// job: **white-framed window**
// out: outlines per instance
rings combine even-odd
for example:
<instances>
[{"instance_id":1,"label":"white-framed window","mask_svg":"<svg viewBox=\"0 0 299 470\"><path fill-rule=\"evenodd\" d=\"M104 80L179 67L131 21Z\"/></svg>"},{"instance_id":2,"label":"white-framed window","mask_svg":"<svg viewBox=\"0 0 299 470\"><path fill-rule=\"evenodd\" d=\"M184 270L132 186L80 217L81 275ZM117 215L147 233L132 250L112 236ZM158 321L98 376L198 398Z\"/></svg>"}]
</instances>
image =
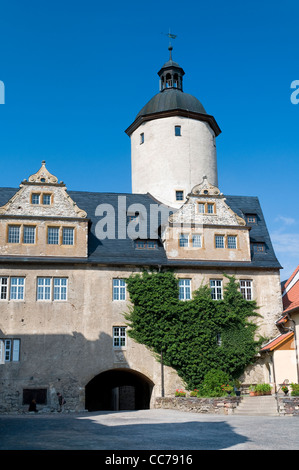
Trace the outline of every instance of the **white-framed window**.
<instances>
[{"instance_id":1,"label":"white-framed window","mask_svg":"<svg viewBox=\"0 0 299 470\"><path fill-rule=\"evenodd\" d=\"M48 227L48 244L57 245L59 244L59 227Z\"/></svg>"},{"instance_id":2,"label":"white-framed window","mask_svg":"<svg viewBox=\"0 0 299 470\"><path fill-rule=\"evenodd\" d=\"M54 284L53 291L53 300L56 301L63 301L67 300L67 278L54 278L53 281L53 286Z\"/></svg>"},{"instance_id":3,"label":"white-framed window","mask_svg":"<svg viewBox=\"0 0 299 470\"><path fill-rule=\"evenodd\" d=\"M50 278L43 278L39 277L38 279L37 277L37 300L51 300L51 289L52 279Z\"/></svg>"},{"instance_id":4,"label":"white-framed window","mask_svg":"<svg viewBox=\"0 0 299 470\"><path fill-rule=\"evenodd\" d=\"M8 298L8 277L0 277L0 300L7 300Z\"/></svg>"},{"instance_id":5,"label":"white-framed window","mask_svg":"<svg viewBox=\"0 0 299 470\"><path fill-rule=\"evenodd\" d=\"M20 339L16 339L12 338L8 339L4 339L0 338L0 364L3 364L7 362L19 362L20 358Z\"/></svg>"},{"instance_id":6,"label":"white-framed window","mask_svg":"<svg viewBox=\"0 0 299 470\"><path fill-rule=\"evenodd\" d=\"M24 300L25 281L25 277L11 277L10 280L10 300Z\"/></svg>"},{"instance_id":7,"label":"white-framed window","mask_svg":"<svg viewBox=\"0 0 299 470\"><path fill-rule=\"evenodd\" d=\"M240 280L240 291L244 299L248 300L252 300L253 298L252 285L252 281L250 280Z\"/></svg>"},{"instance_id":8,"label":"white-framed window","mask_svg":"<svg viewBox=\"0 0 299 470\"><path fill-rule=\"evenodd\" d=\"M113 347L116 348L122 348L126 347L127 342L126 335L126 327L122 326L117 326L113 327Z\"/></svg>"},{"instance_id":9,"label":"white-framed window","mask_svg":"<svg viewBox=\"0 0 299 470\"><path fill-rule=\"evenodd\" d=\"M179 279L179 299L182 300L190 300L191 298L191 279Z\"/></svg>"},{"instance_id":10,"label":"white-framed window","mask_svg":"<svg viewBox=\"0 0 299 470\"><path fill-rule=\"evenodd\" d=\"M197 234L194 234L192 237L192 243L194 248L202 248L202 244L201 235Z\"/></svg>"},{"instance_id":11,"label":"white-framed window","mask_svg":"<svg viewBox=\"0 0 299 470\"><path fill-rule=\"evenodd\" d=\"M235 236L229 235L227 238L227 247L230 249L236 249L237 247L237 237Z\"/></svg>"},{"instance_id":12,"label":"white-framed window","mask_svg":"<svg viewBox=\"0 0 299 470\"><path fill-rule=\"evenodd\" d=\"M20 226L15 225L12 225L8 226L8 242L11 243L19 243L20 241Z\"/></svg>"},{"instance_id":13,"label":"white-framed window","mask_svg":"<svg viewBox=\"0 0 299 470\"><path fill-rule=\"evenodd\" d=\"M35 242L35 233L36 227L34 226L24 226L23 229L23 243L26 244L34 244Z\"/></svg>"},{"instance_id":14,"label":"white-framed window","mask_svg":"<svg viewBox=\"0 0 299 470\"><path fill-rule=\"evenodd\" d=\"M221 300L222 298L222 280L215 279L211 279L210 282L211 295L213 300Z\"/></svg>"},{"instance_id":15,"label":"white-framed window","mask_svg":"<svg viewBox=\"0 0 299 470\"><path fill-rule=\"evenodd\" d=\"M222 235L215 235L215 247L218 248L223 248L225 247L224 240L224 236Z\"/></svg>"},{"instance_id":16,"label":"white-framed window","mask_svg":"<svg viewBox=\"0 0 299 470\"><path fill-rule=\"evenodd\" d=\"M68 227L63 227L62 232L62 244L65 245L73 245L74 243L74 228Z\"/></svg>"},{"instance_id":17,"label":"white-framed window","mask_svg":"<svg viewBox=\"0 0 299 470\"><path fill-rule=\"evenodd\" d=\"M125 280L121 279L113 279L113 301L127 300L126 299L126 287Z\"/></svg>"},{"instance_id":18,"label":"white-framed window","mask_svg":"<svg viewBox=\"0 0 299 470\"><path fill-rule=\"evenodd\" d=\"M189 245L189 235L187 234L180 234L179 245L181 247L188 247Z\"/></svg>"}]
</instances>

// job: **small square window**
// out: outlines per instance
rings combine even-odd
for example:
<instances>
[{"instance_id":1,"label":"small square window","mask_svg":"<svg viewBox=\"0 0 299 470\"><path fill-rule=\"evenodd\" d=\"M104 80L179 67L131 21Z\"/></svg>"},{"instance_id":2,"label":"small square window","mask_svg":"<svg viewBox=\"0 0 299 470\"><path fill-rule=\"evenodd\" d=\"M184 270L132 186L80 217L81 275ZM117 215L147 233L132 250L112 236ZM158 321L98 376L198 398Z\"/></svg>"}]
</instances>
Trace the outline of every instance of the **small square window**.
<instances>
[{"instance_id":1,"label":"small square window","mask_svg":"<svg viewBox=\"0 0 299 470\"><path fill-rule=\"evenodd\" d=\"M40 194L38 193L33 193L31 197L31 203L35 205L39 205L40 203Z\"/></svg>"},{"instance_id":2,"label":"small square window","mask_svg":"<svg viewBox=\"0 0 299 470\"><path fill-rule=\"evenodd\" d=\"M181 126L175 126L175 136L181 136Z\"/></svg>"},{"instance_id":3,"label":"small square window","mask_svg":"<svg viewBox=\"0 0 299 470\"><path fill-rule=\"evenodd\" d=\"M176 193L176 200L178 201L182 201L184 198L184 194L183 190L177 190Z\"/></svg>"},{"instance_id":4,"label":"small square window","mask_svg":"<svg viewBox=\"0 0 299 470\"><path fill-rule=\"evenodd\" d=\"M252 224L256 224L257 222L257 218L256 214L247 214L246 217L247 223Z\"/></svg>"},{"instance_id":5,"label":"small square window","mask_svg":"<svg viewBox=\"0 0 299 470\"><path fill-rule=\"evenodd\" d=\"M263 243L254 243L253 246L253 250L256 254L257 253L265 252L265 244Z\"/></svg>"},{"instance_id":6,"label":"small square window","mask_svg":"<svg viewBox=\"0 0 299 470\"><path fill-rule=\"evenodd\" d=\"M43 205L50 205L51 203L51 194L43 194L42 199L43 197Z\"/></svg>"}]
</instances>

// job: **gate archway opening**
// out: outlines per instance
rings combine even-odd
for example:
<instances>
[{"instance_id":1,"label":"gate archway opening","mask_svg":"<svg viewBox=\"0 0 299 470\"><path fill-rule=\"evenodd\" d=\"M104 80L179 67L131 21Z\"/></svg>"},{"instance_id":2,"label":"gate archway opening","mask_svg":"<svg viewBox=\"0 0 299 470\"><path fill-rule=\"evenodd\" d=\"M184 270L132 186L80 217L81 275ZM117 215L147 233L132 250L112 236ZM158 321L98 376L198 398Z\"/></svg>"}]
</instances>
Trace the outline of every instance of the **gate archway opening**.
<instances>
[{"instance_id":1,"label":"gate archway opening","mask_svg":"<svg viewBox=\"0 0 299 470\"><path fill-rule=\"evenodd\" d=\"M152 390L154 385L152 381L142 374L128 369L113 369L104 372L94 377L85 387L85 408L89 411L111 410L115 411L120 410L128 410L149 409Z\"/></svg>"}]
</instances>

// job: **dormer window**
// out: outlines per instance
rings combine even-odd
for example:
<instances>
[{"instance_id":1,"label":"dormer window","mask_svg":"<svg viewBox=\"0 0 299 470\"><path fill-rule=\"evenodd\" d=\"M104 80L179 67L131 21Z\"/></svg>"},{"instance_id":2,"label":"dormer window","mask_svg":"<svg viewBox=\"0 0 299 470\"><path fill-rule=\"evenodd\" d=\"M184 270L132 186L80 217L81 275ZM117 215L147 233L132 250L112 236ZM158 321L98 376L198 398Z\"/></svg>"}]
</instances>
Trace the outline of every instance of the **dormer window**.
<instances>
[{"instance_id":1,"label":"dormer window","mask_svg":"<svg viewBox=\"0 0 299 470\"><path fill-rule=\"evenodd\" d=\"M253 245L253 249L254 253L261 253L265 252L265 243L261 242L257 242L259 243L254 243Z\"/></svg>"},{"instance_id":2,"label":"dormer window","mask_svg":"<svg viewBox=\"0 0 299 470\"><path fill-rule=\"evenodd\" d=\"M256 224L257 222L257 215L255 214L246 214L246 220L248 224Z\"/></svg>"}]
</instances>

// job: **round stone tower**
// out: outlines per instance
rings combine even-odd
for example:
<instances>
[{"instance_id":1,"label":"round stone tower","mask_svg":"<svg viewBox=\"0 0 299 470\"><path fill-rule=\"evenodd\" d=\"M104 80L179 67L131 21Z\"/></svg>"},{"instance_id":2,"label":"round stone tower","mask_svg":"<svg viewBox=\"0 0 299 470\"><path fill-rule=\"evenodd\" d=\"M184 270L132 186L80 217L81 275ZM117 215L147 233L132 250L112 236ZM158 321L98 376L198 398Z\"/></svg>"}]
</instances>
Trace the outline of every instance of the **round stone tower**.
<instances>
[{"instance_id":1,"label":"round stone tower","mask_svg":"<svg viewBox=\"0 0 299 470\"><path fill-rule=\"evenodd\" d=\"M169 61L165 63L158 73L160 80L160 92L153 97L141 110L126 131L131 139L132 193L149 193L159 201L171 207L180 207L184 202L187 195L195 185L200 183L205 175L212 185L218 186L216 146L215 139L221 132L213 116L207 114L201 102L193 96L183 92L183 77L185 72L177 63L172 60L172 48L170 45L169 50L170 55Z\"/></svg>"}]
</instances>

